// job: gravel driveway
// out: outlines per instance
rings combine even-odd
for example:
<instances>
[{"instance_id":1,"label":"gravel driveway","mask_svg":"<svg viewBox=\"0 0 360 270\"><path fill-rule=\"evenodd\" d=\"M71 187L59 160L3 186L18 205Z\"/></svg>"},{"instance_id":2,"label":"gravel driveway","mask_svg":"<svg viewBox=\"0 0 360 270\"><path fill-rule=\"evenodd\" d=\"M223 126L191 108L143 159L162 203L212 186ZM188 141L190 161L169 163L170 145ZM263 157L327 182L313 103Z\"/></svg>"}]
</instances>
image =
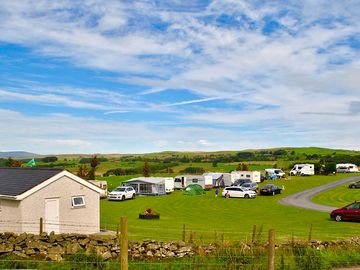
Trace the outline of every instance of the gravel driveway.
<instances>
[{"instance_id":1,"label":"gravel driveway","mask_svg":"<svg viewBox=\"0 0 360 270\"><path fill-rule=\"evenodd\" d=\"M360 176L352 176L335 181L322 186L317 187L310 189L291 195L280 200L280 203L301 208L309 209L314 210L326 212L330 212L337 208L335 207L328 206L316 204L311 202L311 198L317 194L333 188L338 186L344 184L360 180Z\"/></svg>"}]
</instances>

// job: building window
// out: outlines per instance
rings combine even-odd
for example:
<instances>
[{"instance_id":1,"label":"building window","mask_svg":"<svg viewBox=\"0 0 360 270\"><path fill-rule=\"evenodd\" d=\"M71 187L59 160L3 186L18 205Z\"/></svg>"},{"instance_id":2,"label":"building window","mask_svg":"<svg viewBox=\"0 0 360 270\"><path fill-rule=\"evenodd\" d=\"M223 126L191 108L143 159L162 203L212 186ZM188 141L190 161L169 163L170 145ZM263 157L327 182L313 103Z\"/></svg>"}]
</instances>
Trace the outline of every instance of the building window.
<instances>
[{"instance_id":1,"label":"building window","mask_svg":"<svg viewBox=\"0 0 360 270\"><path fill-rule=\"evenodd\" d=\"M74 196L76 197L72 197L72 207L81 207L85 206L85 203L84 196Z\"/></svg>"}]
</instances>

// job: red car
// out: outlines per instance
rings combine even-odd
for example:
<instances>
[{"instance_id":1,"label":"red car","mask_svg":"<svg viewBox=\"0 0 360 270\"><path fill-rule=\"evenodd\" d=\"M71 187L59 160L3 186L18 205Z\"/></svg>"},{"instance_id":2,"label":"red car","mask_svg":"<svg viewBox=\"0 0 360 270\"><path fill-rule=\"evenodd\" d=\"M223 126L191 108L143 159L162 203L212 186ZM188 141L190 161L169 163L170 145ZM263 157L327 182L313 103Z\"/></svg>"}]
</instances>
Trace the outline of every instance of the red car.
<instances>
[{"instance_id":1,"label":"red car","mask_svg":"<svg viewBox=\"0 0 360 270\"><path fill-rule=\"evenodd\" d=\"M330 217L336 221L339 222L344 220L359 221L360 221L360 202L356 202L355 200L355 202L346 206L345 207L334 210L330 213Z\"/></svg>"}]
</instances>

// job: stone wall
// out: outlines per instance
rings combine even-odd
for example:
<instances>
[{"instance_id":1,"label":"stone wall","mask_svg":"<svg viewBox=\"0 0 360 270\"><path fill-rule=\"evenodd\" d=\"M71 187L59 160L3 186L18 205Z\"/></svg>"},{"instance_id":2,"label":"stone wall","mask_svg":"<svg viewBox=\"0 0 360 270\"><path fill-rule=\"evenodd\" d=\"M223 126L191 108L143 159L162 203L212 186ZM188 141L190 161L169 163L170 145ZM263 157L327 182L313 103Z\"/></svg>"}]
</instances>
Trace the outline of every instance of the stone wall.
<instances>
[{"instance_id":1,"label":"stone wall","mask_svg":"<svg viewBox=\"0 0 360 270\"><path fill-rule=\"evenodd\" d=\"M13 254L25 258L42 259L60 261L64 259L64 256L74 254L78 252L83 252L87 254L95 253L101 256L105 260L112 258L116 258L120 252L120 247L118 239L114 236L70 234L51 234L44 233L37 235L24 233L19 235L12 233L2 233L0 236L0 254ZM183 242L160 242L152 240L148 240L141 242L129 242L129 257L134 259L155 258L166 258L191 256L197 253L198 248ZM201 249L205 254L213 251L215 246L210 245Z\"/></svg>"},{"instance_id":2,"label":"stone wall","mask_svg":"<svg viewBox=\"0 0 360 270\"><path fill-rule=\"evenodd\" d=\"M0 233L0 255L5 254L12 254L20 257L32 259L62 261L65 256L81 252L88 254L96 253L105 260L113 258L117 258L120 253L120 246L117 237L113 235L95 235L42 233L41 235L37 235L24 233L18 235L13 233ZM205 255L216 251L217 248L221 247L213 244L198 246L182 242L161 242L153 240L147 240L140 242L129 242L129 259L148 259L179 258L197 255L205 256ZM306 244L313 248L320 249L335 247L339 247L360 246L360 237L354 237L350 239L335 241L316 241L306 242ZM251 249L255 244L241 242L240 245L241 249ZM295 243L289 242L276 245L276 248L289 247ZM266 248L267 243L257 244L258 247ZM240 247L238 242L237 247Z\"/></svg>"}]
</instances>

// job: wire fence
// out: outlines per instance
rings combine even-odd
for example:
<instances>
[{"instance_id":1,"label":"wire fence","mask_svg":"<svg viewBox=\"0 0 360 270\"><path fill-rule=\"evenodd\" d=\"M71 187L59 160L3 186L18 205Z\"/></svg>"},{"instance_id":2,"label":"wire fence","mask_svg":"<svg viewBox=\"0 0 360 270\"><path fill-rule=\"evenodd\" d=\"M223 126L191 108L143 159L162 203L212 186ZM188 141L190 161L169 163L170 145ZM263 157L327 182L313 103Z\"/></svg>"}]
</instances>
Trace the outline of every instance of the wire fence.
<instances>
[{"instance_id":1,"label":"wire fence","mask_svg":"<svg viewBox=\"0 0 360 270\"><path fill-rule=\"evenodd\" d=\"M250 269L254 270L269 269L269 230L262 225L255 225L247 231L234 231L222 229L213 231L185 225L164 228L152 227L146 228L149 238L164 242L183 241L195 251L191 257L177 258L157 256L155 250L150 257L145 253L143 257L135 259L129 254L128 269L135 269L240 269ZM355 235L344 232L344 241L337 241L339 245L326 241L316 241L316 233L322 229L311 224L303 230L277 230L274 239L274 268L283 270L300 269L327 269L337 265L341 266L360 265L360 237ZM21 259L12 255L0 256L0 269L17 269L21 268L28 269L121 269L120 260L114 256L105 262L98 254L79 253L66 256L59 262L53 262L30 259ZM19 233L26 229L31 233L38 234L47 226L57 226L75 233L82 233L86 230L99 229L93 224L78 224L74 222L64 222L58 223L35 220L24 221L14 220L0 220L0 228L3 232L7 227L12 233L19 229ZM134 240L145 240L137 237L136 233L144 227L130 225L128 229L130 243ZM111 231L104 232L104 234L110 233L120 235L120 225L111 227ZM1 250L3 242L0 241L0 254L5 252ZM213 245L214 249L206 249L209 245Z\"/></svg>"}]
</instances>

